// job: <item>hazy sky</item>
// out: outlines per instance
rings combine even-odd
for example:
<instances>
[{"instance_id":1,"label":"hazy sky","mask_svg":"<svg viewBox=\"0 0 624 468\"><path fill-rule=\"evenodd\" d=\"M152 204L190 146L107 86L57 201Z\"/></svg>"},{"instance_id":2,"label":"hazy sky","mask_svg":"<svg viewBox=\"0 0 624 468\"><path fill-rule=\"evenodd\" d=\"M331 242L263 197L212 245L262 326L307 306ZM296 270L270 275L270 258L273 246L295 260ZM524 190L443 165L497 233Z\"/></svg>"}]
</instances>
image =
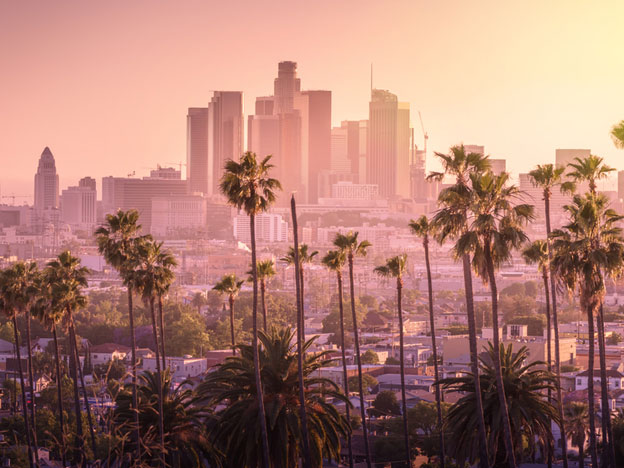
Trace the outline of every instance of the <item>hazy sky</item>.
<instances>
[{"instance_id":1,"label":"hazy sky","mask_svg":"<svg viewBox=\"0 0 624 468\"><path fill-rule=\"evenodd\" d=\"M483 144L490 156L507 158L510 171L525 171L535 164L554 161L554 148L588 148L624 170L624 152L615 150L608 136L610 126L624 117L624 1L539 0L519 2L447 0L287 0L219 1L115 0L102 2L31 0L0 0L0 188L2 194L31 195L38 158L45 145L53 149L63 188L90 174L99 180L105 175L147 174L151 166L186 160L186 108L206 105L212 90L243 90L246 110L252 110L255 96L271 94L278 60L297 60L303 89L330 89L333 93L332 121L367 118L371 63L374 63L374 86L390 90L412 105L412 120L419 143L422 138L416 109L421 111L429 137L429 150L446 151L450 145L461 142Z\"/></svg>"}]
</instances>

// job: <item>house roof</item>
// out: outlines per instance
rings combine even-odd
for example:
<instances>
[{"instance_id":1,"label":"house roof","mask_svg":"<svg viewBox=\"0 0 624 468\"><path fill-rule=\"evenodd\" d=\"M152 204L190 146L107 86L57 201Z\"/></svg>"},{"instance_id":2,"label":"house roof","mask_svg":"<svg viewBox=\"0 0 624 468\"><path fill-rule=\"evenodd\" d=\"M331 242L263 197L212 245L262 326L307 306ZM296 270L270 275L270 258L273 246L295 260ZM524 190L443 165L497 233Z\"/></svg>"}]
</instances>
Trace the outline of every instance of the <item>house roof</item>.
<instances>
[{"instance_id":1,"label":"house roof","mask_svg":"<svg viewBox=\"0 0 624 468\"><path fill-rule=\"evenodd\" d=\"M115 352L119 352L126 353L130 352L130 348L126 346L114 343L105 343L98 345L94 345L90 347L90 353L102 353L111 354Z\"/></svg>"},{"instance_id":2,"label":"house roof","mask_svg":"<svg viewBox=\"0 0 624 468\"><path fill-rule=\"evenodd\" d=\"M614 369L607 369L606 372L607 378L624 378L624 374ZM584 371L577 374L577 377L588 377L589 375L589 369ZM599 378L601 377L599 369L595 369L594 368L593 373L594 378Z\"/></svg>"}]
</instances>

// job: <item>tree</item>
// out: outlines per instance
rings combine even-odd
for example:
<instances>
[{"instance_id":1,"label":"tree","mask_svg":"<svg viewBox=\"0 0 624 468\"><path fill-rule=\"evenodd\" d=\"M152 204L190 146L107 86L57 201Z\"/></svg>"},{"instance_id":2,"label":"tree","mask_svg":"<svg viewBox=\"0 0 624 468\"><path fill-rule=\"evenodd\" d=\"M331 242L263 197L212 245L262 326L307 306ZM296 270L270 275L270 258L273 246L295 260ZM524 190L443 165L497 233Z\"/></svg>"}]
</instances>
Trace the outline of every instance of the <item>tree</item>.
<instances>
[{"instance_id":1,"label":"tree","mask_svg":"<svg viewBox=\"0 0 624 468\"><path fill-rule=\"evenodd\" d=\"M379 359L377 354L375 351L368 349L370 350L368 350L362 354L361 359L362 363L365 364L371 365L377 364L379 363Z\"/></svg>"},{"instance_id":2,"label":"tree","mask_svg":"<svg viewBox=\"0 0 624 468\"><path fill-rule=\"evenodd\" d=\"M350 301L354 339L355 353L357 358L358 378L358 385L364 442L368 468L372 468L372 460L368 435L364 402L364 398L362 378L362 362L360 350L358 324L355 306L354 277L353 270L354 256L366 256L368 247L372 244L365 240L360 242L358 240L358 232L350 232L346 234L337 234L334 240L334 245L338 250L346 255L348 261L349 271Z\"/></svg>"},{"instance_id":3,"label":"tree","mask_svg":"<svg viewBox=\"0 0 624 468\"><path fill-rule=\"evenodd\" d=\"M369 374L363 374L363 381L364 391L366 395L370 394L371 392L370 390L374 388L379 384L376 378ZM358 376L352 376L347 378L349 388L353 388L357 387L358 383Z\"/></svg>"},{"instance_id":4,"label":"tree","mask_svg":"<svg viewBox=\"0 0 624 468\"><path fill-rule=\"evenodd\" d=\"M502 422L506 416L500 407L497 387L500 382L497 376L498 372L493 365L496 353L499 357L504 375L504 389L507 399L514 451L520 456L523 446L523 440L537 440L544 448L553 444L553 438L550 428L550 419L558 420L555 407L542 395L557 384L552 374L541 367L546 363L535 361L525 365L529 355L528 349L524 346L515 352L511 344L507 347L501 345L497 354L493 345L489 343L486 354L480 358L480 362L485 420L493 447L494 466L503 466L506 458ZM478 456L479 442L476 437L478 422L474 382L474 377L470 373L460 377L443 379L439 382L447 391L460 392L461 397L450 409L447 416L447 426L449 433L449 450L461 467L465 461L472 464Z\"/></svg>"},{"instance_id":5,"label":"tree","mask_svg":"<svg viewBox=\"0 0 624 468\"><path fill-rule=\"evenodd\" d=\"M346 262L346 256L344 251L334 250L329 250L321 261L326 268L336 274L338 293L339 321L340 329L339 344L341 349L341 353L343 372L343 389L346 396L350 396L349 387L357 385L357 380L353 383L352 378L348 378L345 346L346 348L345 333L344 306L342 270ZM349 467L353 468L354 464L352 446L351 430L347 438L349 461ZM346 421L350 425L351 418L349 405L346 405Z\"/></svg>"},{"instance_id":6,"label":"tree","mask_svg":"<svg viewBox=\"0 0 624 468\"><path fill-rule=\"evenodd\" d=\"M229 466L258 466L261 458L261 439L263 435L257 420L259 409L256 398L255 380L255 369L252 346L239 344L240 354L234 357L230 357L213 372L208 374L198 388L199 400L221 407L216 414L217 420L212 433L218 446L222 448ZM270 417L269 432L270 458L274 468L288 468L296 466L301 455L300 442L302 436L298 401L299 381L296 349L293 343L294 332L287 328L279 329L273 328L268 334L258 333L262 344L260 356L260 366L267 413ZM348 405L348 401L333 381L315 376L318 371L330 363L327 352L307 354L304 368L305 410L310 423L311 465L316 468L322 467L323 459L337 460L340 452L340 437L347 437L349 430L347 421L327 399L331 398ZM313 339L305 342L305 350L312 345Z\"/></svg>"},{"instance_id":7,"label":"tree","mask_svg":"<svg viewBox=\"0 0 624 468\"><path fill-rule=\"evenodd\" d=\"M95 431L90 406L87 400L87 392L83 374L80 364L78 344L73 316L76 311L86 306L87 299L82 290L88 286L87 276L89 272L88 268L81 266L79 258L72 256L69 251L64 251L54 260L48 263L46 267L46 277L52 286L52 296L55 307L64 311L64 322L69 334L70 344L70 367L74 384L74 391L75 409L77 424L77 452L82 452L82 428L82 421L78 383L79 377L84 397L92 449L96 453ZM85 463L84 453L81 455L80 455Z\"/></svg>"},{"instance_id":8,"label":"tree","mask_svg":"<svg viewBox=\"0 0 624 468\"><path fill-rule=\"evenodd\" d=\"M624 120L623 120L613 126L610 133L611 137L616 148L620 149L624 149Z\"/></svg>"},{"instance_id":9,"label":"tree","mask_svg":"<svg viewBox=\"0 0 624 468\"><path fill-rule=\"evenodd\" d=\"M223 295L227 295L228 299L230 314L230 320L231 342L233 354L235 354L235 349L236 345L234 327L234 307L235 301L245 280L239 280L234 273L223 276L221 280L212 289Z\"/></svg>"},{"instance_id":10,"label":"tree","mask_svg":"<svg viewBox=\"0 0 624 468\"><path fill-rule=\"evenodd\" d=\"M401 362L397 359L391 356L390 356L386 359L385 364L386 365L399 365L400 363Z\"/></svg>"},{"instance_id":11,"label":"tree","mask_svg":"<svg viewBox=\"0 0 624 468\"><path fill-rule=\"evenodd\" d=\"M396 396L395 392L389 390L385 390L378 393L372 404L375 413L380 416L395 415L401 415L401 409ZM405 427L403 427L403 439L405 440L407 434L405 431Z\"/></svg>"},{"instance_id":12,"label":"tree","mask_svg":"<svg viewBox=\"0 0 624 468\"><path fill-rule=\"evenodd\" d=\"M575 195L571 205L565 206L571 221L561 229L553 232L553 246L555 253L553 260L553 266L562 281L570 291L578 287L580 291L580 305L587 315L589 339L588 373L593 376L594 362L594 316L598 315L599 341L600 347L604 336L601 311L605 293L604 275L612 275L621 270L623 266L624 241L621 229L617 226L623 218L610 208L608 199L603 195L594 195L590 193L583 196ZM594 415L594 388L593 379L588 379L588 391L590 422L590 451L593 463L597 465L597 450ZM611 428L607 389L603 385L602 394L605 432L608 442ZM601 356L601 378L606 386L606 370L602 370L605 363ZM612 461L615 457L613 445L609 444L608 456Z\"/></svg>"},{"instance_id":13,"label":"tree","mask_svg":"<svg viewBox=\"0 0 624 468\"><path fill-rule=\"evenodd\" d=\"M589 414L587 402L578 402L572 401L566 405L564 413L566 420L566 436L570 438L572 443L579 448L579 468L584 468L584 451L586 438L587 438Z\"/></svg>"},{"instance_id":14,"label":"tree","mask_svg":"<svg viewBox=\"0 0 624 468\"><path fill-rule=\"evenodd\" d=\"M299 246L298 254L300 277L302 305L303 308L303 298L305 297L304 278L305 278L304 271L304 265L311 264L318 253L318 251L309 251L309 246L304 243ZM293 266L295 265L295 251L293 247L290 247L286 255L280 259L288 265Z\"/></svg>"},{"instance_id":15,"label":"tree","mask_svg":"<svg viewBox=\"0 0 624 468\"><path fill-rule=\"evenodd\" d=\"M609 345L618 345L623 339L622 335L616 332L613 332L606 340L606 344Z\"/></svg>"},{"instance_id":16,"label":"tree","mask_svg":"<svg viewBox=\"0 0 624 468\"><path fill-rule=\"evenodd\" d=\"M483 174L471 174L472 190L472 205L473 219L468 228L460 237L456 247L460 256L474 251L473 265L480 277L490 285L492 309L493 344L496 350L500 346L497 285L495 271L502 263L510 260L514 249L518 249L528 238L523 230L524 225L533 218L533 206L525 204L515 204L522 195L516 186L508 184L509 174L496 175L489 171ZM512 435L503 383L502 369L498 353L493 353L494 365L498 382L497 388L501 411L507 460L511 468L516 466Z\"/></svg>"},{"instance_id":17,"label":"tree","mask_svg":"<svg viewBox=\"0 0 624 468\"><path fill-rule=\"evenodd\" d=\"M105 379L105 381L116 380L121 381L127 374L126 366L121 359L116 358L111 360L104 364L96 365L94 369L94 375L99 379Z\"/></svg>"},{"instance_id":18,"label":"tree","mask_svg":"<svg viewBox=\"0 0 624 468\"><path fill-rule=\"evenodd\" d=\"M399 322L399 336L400 342L399 351L400 369L401 387L402 409L404 428L404 453L407 465L409 466L411 462L407 415L407 406L405 382L404 340L404 332L402 302L403 276L406 272L407 264L407 255L403 254L389 258L384 265L376 267L374 271L379 275L386 278L396 278L397 300L397 307Z\"/></svg>"},{"instance_id":19,"label":"tree","mask_svg":"<svg viewBox=\"0 0 624 468\"><path fill-rule=\"evenodd\" d=\"M269 260L258 261L257 268L258 279L260 282L261 305L263 313L263 331L267 333L267 316L266 293L266 286L268 281L276 274L274 259L267 259ZM253 282L253 277L250 276L250 281ZM251 270L247 273L251 276Z\"/></svg>"},{"instance_id":20,"label":"tree","mask_svg":"<svg viewBox=\"0 0 624 468\"><path fill-rule=\"evenodd\" d=\"M255 235L255 216L267 210L276 201L275 191L282 189L279 180L268 177L272 166L269 162L272 156L266 157L259 163L254 152L245 152L238 162L229 159L225 165L225 170L220 183L220 189L230 204L244 210L250 219L251 248L251 257L253 284L253 306L252 310L253 322L253 345L257 398L257 404L259 408L258 417L262 430L263 468L270 468L268 438L262 389L258 348L257 305L258 286L256 240Z\"/></svg>"},{"instance_id":21,"label":"tree","mask_svg":"<svg viewBox=\"0 0 624 468\"><path fill-rule=\"evenodd\" d=\"M552 233L550 207L550 202L553 190L558 187L561 192L567 193L573 190L573 183L562 180L566 168L550 164L539 165L533 170L529 172L529 178L534 186L542 189L547 236L546 237L550 275L550 290L552 314L552 323L554 331L555 365L555 372L557 380L557 406L560 425L560 432L565 434L565 422L563 406L563 400L561 388L561 364L559 338L559 325L556 280L552 265L552 258L553 254L551 237ZM567 440L562 436L563 468L568 468L567 449Z\"/></svg>"},{"instance_id":22,"label":"tree","mask_svg":"<svg viewBox=\"0 0 624 468\"><path fill-rule=\"evenodd\" d=\"M4 270L0 276L0 305L4 313L13 322L14 340L20 383L22 403L22 410L24 421L28 453L29 464L30 468L34 468L34 454L38 453L33 448L33 444L34 428L29 420L28 410L22 365L19 336L17 322L17 314L25 309L30 299L27 293L27 276L26 272L28 268L24 263L19 262L13 265L11 268Z\"/></svg>"},{"instance_id":23,"label":"tree","mask_svg":"<svg viewBox=\"0 0 624 468\"><path fill-rule=\"evenodd\" d=\"M421 238L424 250L428 289L429 323L431 333L434 373L435 382L439 382L439 361L437 352L436 333L434 311L432 280L429 252L429 236L435 234L434 227L424 214L417 220L410 220L409 226L412 233ZM440 455L440 467L444 468L446 457L444 443L444 435L442 429L442 397L439 385L435 385L435 389L438 424Z\"/></svg>"},{"instance_id":24,"label":"tree","mask_svg":"<svg viewBox=\"0 0 624 468\"><path fill-rule=\"evenodd\" d=\"M206 306L207 302L206 298L202 292L196 292L193 296L192 300L191 301L191 305L197 309L198 314L201 313L201 309L205 304Z\"/></svg>"},{"instance_id":25,"label":"tree","mask_svg":"<svg viewBox=\"0 0 624 468\"><path fill-rule=\"evenodd\" d=\"M441 243L449 239L456 239L466 231L469 223L469 209L472 196L469 184L470 175L474 173L481 173L490 168L490 162L485 155L473 152L467 153L463 144L450 147L450 154L435 153L442 163L444 171L431 173L427 178L441 181L447 175L455 178L455 183L441 191L438 198L440 209L433 219L433 223L436 227L436 239ZM478 354L470 253L466 252L460 256L462 263L468 327L470 359L477 399L476 411L479 423L478 428L480 446L479 467L488 468L489 464L487 441L481 396Z\"/></svg>"},{"instance_id":26,"label":"tree","mask_svg":"<svg viewBox=\"0 0 624 468\"><path fill-rule=\"evenodd\" d=\"M129 327L131 344L131 358L133 391L132 389L135 424L134 430L136 454L136 460L140 462L141 458L141 450L139 420L138 408L137 379L136 339L134 323L133 298L134 280L133 273L137 263L136 246L141 228L138 211L133 209L128 211L118 210L116 214L107 214L104 225L98 228L95 232L98 250L104 257L107 263L113 267L119 273L127 290Z\"/></svg>"}]
</instances>

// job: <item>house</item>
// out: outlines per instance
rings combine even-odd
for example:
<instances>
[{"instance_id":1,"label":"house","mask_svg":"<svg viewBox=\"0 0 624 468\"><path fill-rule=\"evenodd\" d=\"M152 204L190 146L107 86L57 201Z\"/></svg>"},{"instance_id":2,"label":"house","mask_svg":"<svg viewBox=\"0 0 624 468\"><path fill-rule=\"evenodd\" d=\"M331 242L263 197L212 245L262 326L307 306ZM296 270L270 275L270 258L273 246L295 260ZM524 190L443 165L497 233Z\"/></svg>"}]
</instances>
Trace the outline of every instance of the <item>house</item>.
<instances>
[{"instance_id":1,"label":"house","mask_svg":"<svg viewBox=\"0 0 624 468\"><path fill-rule=\"evenodd\" d=\"M189 355L186 355L182 357L167 357L166 362L167 366L170 370L173 381L178 383L188 378L200 376L208 370L206 358L195 358ZM156 372L156 357L144 357L142 361L142 369L146 371Z\"/></svg>"},{"instance_id":2,"label":"house","mask_svg":"<svg viewBox=\"0 0 624 468\"><path fill-rule=\"evenodd\" d=\"M91 356L91 360L93 365L105 364L115 359L124 360L130 353L131 349L128 347L114 343L105 343L103 344L91 346L89 350Z\"/></svg>"},{"instance_id":3,"label":"house","mask_svg":"<svg viewBox=\"0 0 624 468\"><path fill-rule=\"evenodd\" d=\"M606 370L608 385L608 389L611 391L618 391L624 389L624 374L621 372L623 365L620 365ZM588 386L589 370L578 373L576 376L575 390L585 390ZM593 369L593 379L595 388L600 388L601 382L600 369Z\"/></svg>"}]
</instances>

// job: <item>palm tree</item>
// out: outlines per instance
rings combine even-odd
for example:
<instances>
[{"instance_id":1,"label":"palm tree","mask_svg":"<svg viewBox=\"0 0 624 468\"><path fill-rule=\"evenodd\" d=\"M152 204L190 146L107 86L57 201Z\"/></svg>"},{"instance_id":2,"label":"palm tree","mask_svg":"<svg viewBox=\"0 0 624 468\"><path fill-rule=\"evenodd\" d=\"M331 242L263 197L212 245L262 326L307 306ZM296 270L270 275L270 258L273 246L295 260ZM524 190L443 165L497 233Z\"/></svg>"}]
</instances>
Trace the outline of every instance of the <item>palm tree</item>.
<instances>
[{"instance_id":1,"label":"palm tree","mask_svg":"<svg viewBox=\"0 0 624 468\"><path fill-rule=\"evenodd\" d=\"M589 194L582 196L576 195L571 205L565 206L571 221L561 229L553 232L553 246L555 253L553 260L553 267L566 286L572 291L579 286L581 307L587 314L589 338L588 373L588 387L590 438L590 452L593 464L597 466L597 448L595 432L594 384L592 376L594 375L594 316L601 309L605 293L604 274L609 275L620 271L622 267L624 247L621 229L617 225L623 218L610 208L606 196ZM610 409L603 406L603 416L607 424L607 438L612 440L608 433L610 429ZM614 453L609 446L609 459Z\"/></svg>"},{"instance_id":2,"label":"palm tree","mask_svg":"<svg viewBox=\"0 0 624 468\"><path fill-rule=\"evenodd\" d=\"M397 308L399 321L400 355L400 368L401 386L402 408L404 431L404 437L406 464L409 466L411 462L409 439L407 408L405 383L404 338L404 333L402 303L403 275L405 274L407 265L407 254L396 256L387 259L385 264L377 267L373 270L379 275L386 278L396 278L397 298Z\"/></svg>"},{"instance_id":3,"label":"palm tree","mask_svg":"<svg viewBox=\"0 0 624 468\"><path fill-rule=\"evenodd\" d=\"M79 377L84 397L89 428L92 452L96 454L95 430L90 405L87 399L87 392L79 357L78 344L73 316L74 312L86 306L87 300L81 290L88 286L87 276L89 272L88 268L81 266L79 258L73 257L69 251L64 251L54 260L48 263L46 269L46 277L52 286L53 301L59 309L64 310L64 317L70 340L70 365L74 382L74 397L79 439L81 438L81 415L78 382ZM82 442L78 440L78 443L82 449ZM86 463L84 456L82 462Z\"/></svg>"},{"instance_id":4,"label":"palm tree","mask_svg":"<svg viewBox=\"0 0 624 468\"><path fill-rule=\"evenodd\" d=\"M299 246L298 256L299 260L300 284L302 309L304 306L305 291L304 286L304 265L311 264L318 253L318 251L309 251L309 246L304 243ZM280 259L288 265L295 265L295 260L296 254L294 248L290 247L286 255Z\"/></svg>"},{"instance_id":5,"label":"palm tree","mask_svg":"<svg viewBox=\"0 0 624 468\"><path fill-rule=\"evenodd\" d=\"M450 147L450 154L435 153L442 164L444 171L431 173L428 178L436 180L442 180L444 176L448 175L455 178L455 184L441 191L438 198L438 203L441 207L433 219L433 223L438 229L436 238L441 243L450 238L456 239L467 230L469 219L469 210L471 195L469 184L470 174L483 172L491 167L487 157L479 153L467 153L463 144ZM461 254L464 280L471 366L477 398L476 410L479 422L478 429L480 444L479 464L481 468L489 468L487 437L483 413L479 375L479 368L475 314L470 253Z\"/></svg>"},{"instance_id":6,"label":"palm tree","mask_svg":"<svg viewBox=\"0 0 624 468\"><path fill-rule=\"evenodd\" d=\"M253 302L252 309L253 331L253 342L256 385L259 423L262 429L263 467L270 468L268 438L259 364L257 313L258 286L257 265L257 254L255 234L255 216L267 210L276 201L275 191L282 188L278 180L269 177L269 172L273 166L269 163L271 156L266 157L259 163L254 152L245 152L238 162L229 159L225 165L225 171L221 180L220 189L230 203L240 209L244 209L250 220L251 254L253 285Z\"/></svg>"},{"instance_id":7,"label":"palm tree","mask_svg":"<svg viewBox=\"0 0 624 468\"><path fill-rule=\"evenodd\" d=\"M142 226L138 224L139 214L137 210L124 211L120 210L115 214L108 214L104 225L98 228L95 233L99 251L104 257L107 263L118 271L127 289L129 325L131 345L133 400L135 411L135 438L136 460L141 461L141 447L138 410L137 379L136 339L134 323L133 298L133 291L134 287L133 280L133 271L137 264L136 244Z\"/></svg>"},{"instance_id":8,"label":"palm tree","mask_svg":"<svg viewBox=\"0 0 624 468\"><path fill-rule=\"evenodd\" d=\"M570 438L572 443L579 448L579 468L584 468L584 453L585 443L588 431L587 428L589 416L588 405L584 402L578 402L574 401L566 404L564 413L566 420L566 428L567 426L566 436Z\"/></svg>"},{"instance_id":9,"label":"palm tree","mask_svg":"<svg viewBox=\"0 0 624 468\"><path fill-rule=\"evenodd\" d=\"M471 174L473 200L472 205L473 219L467 230L460 237L457 243L457 251L461 256L467 252L474 252L473 262L478 274L488 283L491 291L493 338L493 347L499 350L500 344L498 309L498 292L495 272L497 267L510 260L513 250L520 248L528 239L522 227L533 218L533 205L516 203L521 197L521 193L516 186L508 184L509 175L505 172L498 176L489 171L483 174ZM516 466L512 435L503 383L503 377L499 354L495 353L493 357L498 380L498 395L501 408L505 442L509 466L513 468Z\"/></svg>"},{"instance_id":10,"label":"palm tree","mask_svg":"<svg viewBox=\"0 0 624 468\"><path fill-rule=\"evenodd\" d=\"M613 126L610 133L612 139L616 148L620 149L624 149L624 120L623 120Z\"/></svg>"},{"instance_id":11,"label":"palm tree","mask_svg":"<svg viewBox=\"0 0 624 468\"><path fill-rule=\"evenodd\" d=\"M355 354L357 358L358 378L358 386L363 435L368 468L372 468L372 460L368 435L362 377L362 369L361 356L359 342L359 333L355 308L354 275L353 273L354 257L359 256L366 256L367 250L371 245L367 240L358 241L358 232L350 232L346 234L337 234L334 240L334 244L347 258L349 269L350 298L354 339Z\"/></svg>"},{"instance_id":12,"label":"palm tree","mask_svg":"<svg viewBox=\"0 0 624 468\"><path fill-rule=\"evenodd\" d=\"M267 260L262 260L257 262L257 271L258 279L260 283L261 303L263 314L263 331L267 333L267 316L266 293L266 284L276 273L274 259L269 259ZM249 281L253 283L253 279L251 270L246 274L250 274Z\"/></svg>"},{"instance_id":13,"label":"palm tree","mask_svg":"<svg viewBox=\"0 0 624 468\"><path fill-rule=\"evenodd\" d=\"M12 321L14 336L17 363L20 382L22 402L22 409L28 448L29 467L33 468L38 461L36 460L37 450L33 450L33 431L32 423L29 418L21 356L19 336L17 321L17 315L19 311L24 309L29 301L24 284L24 272L28 269L26 265L20 262L1 272L0 277L0 305L5 315Z\"/></svg>"},{"instance_id":14,"label":"palm tree","mask_svg":"<svg viewBox=\"0 0 624 468\"><path fill-rule=\"evenodd\" d=\"M529 360L529 351L525 346L514 352L511 344L507 347L501 344L498 354L491 342L487 351L480 359L480 363L485 419L493 454L494 466L503 466L507 455L502 432L503 421L506 416L499 403L497 387L500 383L497 370L493 364L497 358L501 362L504 375L504 391L507 397L514 451L520 455L523 448L523 439L529 441L539 440L544 447L552 444L551 419L557 420L556 408L542 395L549 389L553 389L556 384L553 374L542 368L545 363L536 361L526 364ZM462 396L451 408L447 415L447 428L450 434L449 449L461 467L467 460L471 465L479 455L480 443L475 436L478 432L478 421L474 377L469 373L461 377L442 379L441 383L446 391L459 392Z\"/></svg>"},{"instance_id":15,"label":"palm tree","mask_svg":"<svg viewBox=\"0 0 624 468\"><path fill-rule=\"evenodd\" d=\"M161 343L160 341L161 348L160 352L162 361L162 366L163 370L167 368L166 359L165 334L163 310L163 298L167 296L169 290L175 279L174 269L177 265L177 260L171 251L162 249L162 243L157 243L153 245L154 253L154 290L158 304L158 310L160 331Z\"/></svg>"},{"instance_id":16,"label":"palm tree","mask_svg":"<svg viewBox=\"0 0 624 468\"><path fill-rule=\"evenodd\" d=\"M44 270L43 274L39 276L37 283L36 298L33 305L32 313L44 326L52 331L54 341L55 355L56 381L58 404L58 413L60 432L61 436L60 443L60 451L63 467L67 466L66 459L65 427L62 388L62 383L61 362L57 330L57 326L64 320L65 310L59 306L52 292L52 285L53 277L49 278L49 270Z\"/></svg>"},{"instance_id":17,"label":"palm tree","mask_svg":"<svg viewBox=\"0 0 624 468\"><path fill-rule=\"evenodd\" d=\"M259 410L256 397L254 351L252 346L239 344L240 355L229 358L214 371L208 374L198 389L199 400L222 408L216 414L218 421L213 430L213 435L218 446L222 448L229 465L257 467L262 456L259 441L263 435L257 422ZM295 468L302 454L300 450L302 434L298 399L299 387L298 357L294 342L294 332L287 328L278 329L272 328L269 334L259 333L262 344L260 356L260 366L267 413L271 415L269 430L270 458L275 468ZM347 421L329 400L333 400L349 405L348 400L333 381L318 376L319 371L331 363L327 352L307 354L304 369L305 403L304 407L310 426L311 457L309 463L315 468L323 466L323 459L338 460L340 452L340 437L347 437L349 430ZM309 349L314 339L305 342L304 349Z\"/></svg>"},{"instance_id":18,"label":"palm tree","mask_svg":"<svg viewBox=\"0 0 624 468\"><path fill-rule=\"evenodd\" d=\"M557 405L559 420L561 434L565 434L565 423L561 385L561 374L560 370L561 364L560 352L558 318L557 299L556 276L553 271L551 263L553 255L551 245L551 233L552 235L550 204L553 190L558 187L562 193L567 193L573 191L573 183L563 180L565 168L561 166L555 166L552 164L539 165L533 170L529 172L529 177L533 185L542 189L547 237L546 236L548 261L550 278L550 290L552 309L552 325L554 330L555 364L555 373L557 380ZM563 468L568 468L567 447L567 441L565 437L561 437L563 462ZM548 338L549 344L550 347L550 338Z\"/></svg>"},{"instance_id":19,"label":"palm tree","mask_svg":"<svg viewBox=\"0 0 624 468\"><path fill-rule=\"evenodd\" d=\"M418 220L410 220L409 226L412 233L421 238L422 238L427 276L428 290L428 298L430 327L432 342L432 348L434 364L434 373L436 384L439 380L439 363L437 351L433 296L432 279L429 252L429 236L434 234L434 230L435 226L431 224L426 216L422 215ZM435 386L436 397L437 419L438 423L440 450L440 468L444 468L446 455L445 453L444 436L442 428L443 423L441 402L442 398L440 386Z\"/></svg>"},{"instance_id":20,"label":"palm tree","mask_svg":"<svg viewBox=\"0 0 624 468\"><path fill-rule=\"evenodd\" d=\"M206 409L195 403L196 395L185 382L174 388L169 370L165 370L162 374L160 384L156 373L145 371L139 377L139 415L141 423L143 443L148 447L155 447L149 453L157 452L161 444L150 429L159 424L158 412L153 405L161 393L163 397L163 410L165 425L166 466L178 468L187 467L199 468L207 465L202 461L208 461L208 466L218 468L222 466L221 456L210 441L205 423ZM127 385L115 398L116 408L113 416L114 426L124 431L124 428L131 426L134 418L133 412L131 386ZM123 459L124 451L121 447L111 458ZM151 464L161 463L160 457L152 457ZM119 460L109 460L114 467L114 462Z\"/></svg>"},{"instance_id":21,"label":"palm tree","mask_svg":"<svg viewBox=\"0 0 624 468\"><path fill-rule=\"evenodd\" d=\"M597 311L597 318L599 354L601 381L602 409L604 416L602 421L604 445L608 446L608 454L611 464L615 467L615 449L612 440L611 418L610 416L605 348L606 348L605 337L603 313L602 304ZM594 196L596 195L597 181L607 178L615 169L605 165L602 158L591 154L588 158L575 158L574 162L569 165L572 170L567 175L576 183L587 182L589 187L589 193Z\"/></svg>"},{"instance_id":22,"label":"palm tree","mask_svg":"<svg viewBox=\"0 0 624 468\"><path fill-rule=\"evenodd\" d=\"M193 297L191 301L191 305L197 308L197 313L200 314L202 306L206 305L206 299L205 295L201 292L196 292Z\"/></svg>"},{"instance_id":23,"label":"palm tree","mask_svg":"<svg viewBox=\"0 0 624 468\"><path fill-rule=\"evenodd\" d=\"M243 280L238 280L235 274L226 274L222 278L212 289L223 295L226 295L228 298L230 314L230 321L231 341L233 354L235 354L236 344L234 326L234 308L235 300L239 293L244 282Z\"/></svg>"},{"instance_id":24,"label":"palm tree","mask_svg":"<svg viewBox=\"0 0 624 468\"><path fill-rule=\"evenodd\" d=\"M322 263L331 271L336 273L337 280L339 313L340 325L340 337L343 372L343 386L345 395L349 397L349 388L347 367L345 345L344 316L344 310L343 287L342 270L346 262L346 256L343 251L331 250L322 258ZM347 441L348 445L349 465L352 468L354 463L353 459L352 442L351 434L349 432ZM350 429L350 405L345 405L346 418Z\"/></svg>"}]
</instances>

